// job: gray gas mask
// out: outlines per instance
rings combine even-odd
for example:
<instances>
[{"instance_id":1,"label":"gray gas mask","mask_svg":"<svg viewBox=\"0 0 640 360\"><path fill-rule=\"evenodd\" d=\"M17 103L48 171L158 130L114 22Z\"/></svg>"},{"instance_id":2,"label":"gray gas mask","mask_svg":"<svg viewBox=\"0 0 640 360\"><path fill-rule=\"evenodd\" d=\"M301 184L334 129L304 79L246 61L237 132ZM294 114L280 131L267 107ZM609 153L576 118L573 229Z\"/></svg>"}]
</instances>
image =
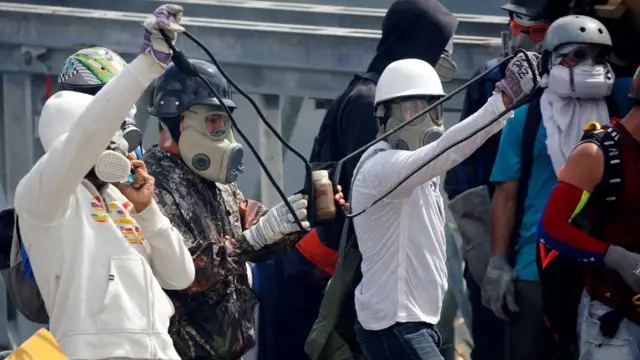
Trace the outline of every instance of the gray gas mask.
<instances>
[{"instance_id":1,"label":"gray gas mask","mask_svg":"<svg viewBox=\"0 0 640 360\"><path fill-rule=\"evenodd\" d=\"M240 174L244 172L243 159L243 146L235 141L232 126L228 115L217 106L194 105L184 113L183 129L178 143L181 156L186 164L193 172L206 179L216 182L226 184L234 182Z\"/></svg>"},{"instance_id":2,"label":"gray gas mask","mask_svg":"<svg viewBox=\"0 0 640 360\"><path fill-rule=\"evenodd\" d=\"M391 135L387 139L388 143L395 149L402 150L416 150L421 147L433 142L440 138L443 134L445 130L443 124L444 120L442 106L440 105L420 117L407 126ZM385 132L402 124L424 110L430 105L439 99L434 97L430 99L419 98L395 100L389 104L383 105L379 107L376 114L379 118L381 125L381 132Z\"/></svg>"},{"instance_id":3,"label":"gray gas mask","mask_svg":"<svg viewBox=\"0 0 640 360\"><path fill-rule=\"evenodd\" d=\"M517 35L510 37L510 49L512 54L518 49L523 49L527 51L537 51L539 43L531 38L530 36L524 33L521 33Z\"/></svg>"}]
</instances>

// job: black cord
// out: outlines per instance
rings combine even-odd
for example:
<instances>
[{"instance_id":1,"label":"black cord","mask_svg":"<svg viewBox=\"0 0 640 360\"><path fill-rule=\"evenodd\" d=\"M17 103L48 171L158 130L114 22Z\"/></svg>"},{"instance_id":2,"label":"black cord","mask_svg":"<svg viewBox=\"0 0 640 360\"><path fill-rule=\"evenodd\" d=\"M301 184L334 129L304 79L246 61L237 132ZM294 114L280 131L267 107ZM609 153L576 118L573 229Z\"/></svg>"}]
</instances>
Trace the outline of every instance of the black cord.
<instances>
[{"instance_id":1,"label":"black cord","mask_svg":"<svg viewBox=\"0 0 640 360\"><path fill-rule=\"evenodd\" d=\"M283 201L285 205L292 215L300 231L307 233L309 230L305 228L299 218L295 216L296 212L286 196L268 169L258 152L239 127L231 111L224 102L221 97L209 82L191 63L184 54L183 52L178 50L165 32L161 30L160 32L163 37L172 51L172 60L175 66L181 71L187 75L199 78L209 89L214 95L229 118L234 128L245 142L263 170ZM253 104L261 119L277 137L284 144L295 154L301 156L301 154L287 144L268 122L253 100L245 92L240 90L239 93ZM228 77L218 65L213 56L204 45L185 31L186 35L207 53L225 79L235 88L237 85L229 81ZM309 203L314 204L313 190L308 193ZM314 207L313 205L308 213L309 222L311 223L311 213L315 216ZM307 173L311 176L309 163L304 159L306 163Z\"/></svg>"},{"instance_id":2,"label":"black cord","mask_svg":"<svg viewBox=\"0 0 640 360\"><path fill-rule=\"evenodd\" d=\"M492 125L508 113L528 101L533 92L525 97L526 101L520 101L513 104L500 113L498 117L486 124L476 131L462 138L449 146L434 154L434 156L422 164L409 174L404 177L389 190L357 213L345 215L347 218L352 219L361 215L369 209L381 201L397 189L405 182L419 171L428 165L436 159L454 147L468 140L480 132Z\"/></svg>"},{"instance_id":3,"label":"black cord","mask_svg":"<svg viewBox=\"0 0 640 360\"><path fill-rule=\"evenodd\" d=\"M313 190L313 186L312 169L309 161L299 151L292 147L270 123L252 97L237 85L228 75L207 47L203 44L189 32L185 31L184 35L188 38L204 51L211 61L218 69L221 74L234 89L243 97L247 100L256 112L260 119L281 144L303 162L305 169L305 178L306 188L310 189L307 195L310 206L310 210L307 215L310 223L313 227L315 223L315 194ZM272 178L267 169L261 164L270 181L285 203L288 203L288 199L284 197L283 192ZM234 126L240 133L240 131L234 121ZM253 152L258 159L259 155ZM288 205L288 210L292 210ZM247 143L248 139L244 138ZM337 183L334 185L334 189Z\"/></svg>"},{"instance_id":4,"label":"black cord","mask_svg":"<svg viewBox=\"0 0 640 360\"><path fill-rule=\"evenodd\" d=\"M435 102L405 122L390 130L383 135L343 158L336 165L333 182L334 188L338 183L342 167L346 161L362 153L372 146L384 140L389 136L400 130L459 93L506 62L510 61L519 54L523 54L531 73L537 72L537 67L534 65L524 49L518 49L510 56L503 59L494 66L486 70L449 94ZM185 35L206 53L210 60L219 70L221 74L236 91L249 101L261 120L280 142L295 155L302 160L305 165L306 175L306 182L310 190L308 195L311 206L308 215L311 225L314 226L315 214L315 198L312 183L311 166L304 156L288 144L268 121L253 99L236 84L223 70L211 52L196 37L185 31ZM192 76L196 76L202 80L214 94L227 113L234 127L245 141L281 198L291 213L296 214L281 188L276 183L269 171L256 150L239 128L230 111L215 90L203 76L199 74L183 53L177 50L168 36L161 30L162 35L173 52L172 60L180 70ZM438 152L431 158L402 179L388 191L362 210L354 214L348 214L344 208L340 207L346 217L352 219L362 214L389 195L419 171L449 150L467 140L496 122L509 112L529 101L532 95L539 86L539 80L533 76L533 89L527 96L508 107L496 117L477 131L459 140ZM294 216L296 223L302 231L306 232L298 218Z\"/></svg>"},{"instance_id":5,"label":"black cord","mask_svg":"<svg viewBox=\"0 0 640 360\"><path fill-rule=\"evenodd\" d=\"M449 150L458 145L468 140L475 135L493 124L509 112L518 107L528 102L539 86L539 80L533 76L533 86L532 90L527 96L512 104L491 121L473 133L468 135L436 153L428 160L409 174L404 177L389 190L360 211L353 214L347 214L345 210L345 215L349 220L361 215L369 209L381 201L397 189L412 176ZM504 63L511 60L520 53L522 53L532 74L537 72L537 68L531 61L525 50L518 49L513 55L502 60L495 66L487 70L441 99L437 101L410 119L384 134L379 138L366 145L352 153L338 163L336 172L339 174L339 170L346 159L353 157L354 155L365 151L371 146L383 140L390 135L398 131L408 125L415 120L458 93L476 81Z\"/></svg>"}]
</instances>

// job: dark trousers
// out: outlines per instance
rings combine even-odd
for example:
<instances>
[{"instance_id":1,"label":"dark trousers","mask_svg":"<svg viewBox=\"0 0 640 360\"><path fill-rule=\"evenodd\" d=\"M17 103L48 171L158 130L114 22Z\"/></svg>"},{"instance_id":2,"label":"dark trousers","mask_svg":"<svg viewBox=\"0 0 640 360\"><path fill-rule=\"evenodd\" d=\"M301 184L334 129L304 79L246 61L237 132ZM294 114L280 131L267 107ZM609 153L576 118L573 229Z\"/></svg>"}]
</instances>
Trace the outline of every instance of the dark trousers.
<instances>
[{"instance_id":1,"label":"dark trousers","mask_svg":"<svg viewBox=\"0 0 640 360\"><path fill-rule=\"evenodd\" d=\"M444 360L438 349L441 341L439 334L433 325L425 323L415 322L411 323L397 323L385 329L377 331L372 331L364 329L358 322L356 325L356 333L358 342L362 350L365 359L370 360Z\"/></svg>"},{"instance_id":2,"label":"dark trousers","mask_svg":"<svg viewBox=\"0 0 640 360\"><path fill-rule=\"evenodd\" d=\"M259 291L260 301L259 305L260 313L258 338L259 347L258 360L304 360L308 358L304 350L305 342L314 323L317 318L325 287L329 277L316 276L315 266L308 262L295 248L279 257L256 265L259 272Z\"/></svg>"},{"instance_id":3,"label":"dark trousers","mask_svg":"<svg viewBox=\"0 0 640 360\"><path fill-rule=\"evenodd\" d=\"M520 280L515 283L516 299L519 308L519 312L511 314L507 327L507 360L550 360L554 357L552 353L553 343L552 335L544 321L544 317L542 297L540 283L536 281L524 281Z\"/></svg>"},{"instance_id":4,"label":"dark trousers","mask_svg":"<svg viewBox=\"0 0 640 360\"><path fill-rule=\"evenodd\" d=\"M471 353L471 360L500 360L505 359L505 323L496 317L491 310L484 306L481 301L481 291L480 287L475 281L469 272L465 270L464 276L466 281L467 288L472 311L472 326L471 330L474 344L474 348Z\"/></svg>"}]
</instances>

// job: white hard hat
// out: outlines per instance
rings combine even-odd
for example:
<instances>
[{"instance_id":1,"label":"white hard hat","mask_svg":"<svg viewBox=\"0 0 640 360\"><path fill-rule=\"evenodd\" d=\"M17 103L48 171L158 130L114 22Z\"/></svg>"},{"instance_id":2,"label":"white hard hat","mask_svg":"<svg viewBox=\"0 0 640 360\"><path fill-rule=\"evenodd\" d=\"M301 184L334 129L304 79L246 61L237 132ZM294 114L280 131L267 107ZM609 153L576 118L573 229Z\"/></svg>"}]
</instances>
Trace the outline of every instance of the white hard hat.
<instances>
[{"instance_id":1,"label":"white hard hat","mask_svg":"<svg viewBox=\"0 0 640 360\"><path fill-rule=\"evenodd\" d=\"M398 98L409 97L436 96L445 96L441 81L435 69L427 62L417 59L402 59L394 62L387 66L381 75L377 84L376 90L374 107L378 107L381 103Z\"/></svg>"},{"instance_id":2,"label":"white hard hat","mask_svg":"<svg viewBox=\"0 0 640 360\"><path fill-rule=\"evenodd\" d=\"M58 139L67 134L71 129L73 124L79 116L86 108L94 97L83 93L68 91L60 91L47 100L42 109L39 121L39 136L45 151L48 152Z\"/></svg>"}]
</instances>

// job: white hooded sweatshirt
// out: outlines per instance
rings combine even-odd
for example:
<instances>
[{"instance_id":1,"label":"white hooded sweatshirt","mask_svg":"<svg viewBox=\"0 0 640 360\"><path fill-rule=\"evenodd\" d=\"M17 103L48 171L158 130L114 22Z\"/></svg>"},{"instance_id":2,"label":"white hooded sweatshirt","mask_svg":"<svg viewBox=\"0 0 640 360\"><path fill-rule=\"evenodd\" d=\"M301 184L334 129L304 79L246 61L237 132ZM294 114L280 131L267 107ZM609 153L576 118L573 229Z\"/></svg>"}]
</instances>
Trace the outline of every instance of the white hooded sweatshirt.
<instances>
[{"instance_id":1,"label":"white hooded sweatshirt","mask_svg":"<svg viewBox=\"0 0 640 360\"><path fill-rule=\"evenodd\" d=\"M69 359L133 358L138 359L179 359L168 332L169 321L174 312L174 307L162 289L177 290L187 288L194 279L194 264L182 238L154 203L138 214L133 207L115 187L107 185L100 194L91 183L83 179L105 149L136 101L156 76L161 75L163 70L149 55L140 55L94 97L80 93L61 91L49 99L42 110L39 132L46 153L20 182L16 190L15 207L19 217L22 237L50 318L50 329Z\"/></svg>"}]
</instances>

